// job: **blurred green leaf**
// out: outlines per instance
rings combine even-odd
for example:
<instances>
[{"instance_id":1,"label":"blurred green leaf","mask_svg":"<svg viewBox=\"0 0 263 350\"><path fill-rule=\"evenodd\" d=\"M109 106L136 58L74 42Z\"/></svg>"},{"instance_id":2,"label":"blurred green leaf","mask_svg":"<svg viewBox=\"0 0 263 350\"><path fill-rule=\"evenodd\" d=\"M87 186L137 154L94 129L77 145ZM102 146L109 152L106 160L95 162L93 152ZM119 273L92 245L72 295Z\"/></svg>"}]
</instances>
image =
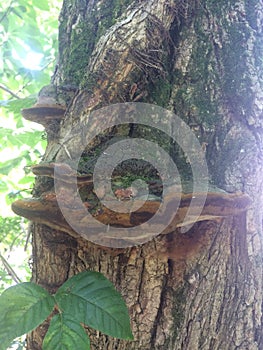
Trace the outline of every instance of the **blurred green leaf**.
<instances>
[{"instance_id":1,"label":"blurred green leaf","mask_svg":"<svg viewBox=\"0 0 263 350\"><path fill-rule=\"evenodd\" d=\"M49 11L49 6L47 1L45 0L33 0L33 5L38 8L45 11Z\"/></svg>"},{"instance_id":2,"label":"blurred green leaf","mask_svg":"<svg viewBox=\"0 0 263 350\"><path fill-rule=\"evenodd\" d=\"M22 152L19 157L14 158L6 161L7 162L0 162L0 174L4 175L8 175L11 170L16 167L21 163L24 158L26 154L26 152Z\"/></svg>"},{"instance_id":3,"label":"blurred green leaf","mask_svg":"<svg viewBox=\"0 0 263 350\"><path fill-rule=\"evenodd\" d=\"M5 107L8 108L9 111L20 114L21 110L21 109L31 107L36 101L36 96L31 96L21 99L16 99L10 100L6 102Z\"/></svg>"},{"instance_id":4,"label":"blurred green leaf","mask_svg":"<svg viewBox=\"0 0 263 350\"><path fill-rule=\"evenodd\" d=\"M1 192L6 191L8 190L8 186L7 186L6 182L5 182L2 180L0 180L0 190Z\"/></svg>"},{"instance_id":5,"label":"blurred green leaf","mask_svg":"<svg viewBox=\"0 0 263 350\"><path fill-rule=\"evenodd\" d=\"M36 147L35 146L41 139L42 132L38 131L33 131L35 132L25 132L20 134L16 134L15 137L16 141L14 141L14 144L16 144L20 146L25 145L27 145L31 147L32 148Z\"/></svg>"},{"instance_id":6,"label":"blurred green leaf","mask_svg":"<svg viewBox=\"0 0 263 350\"><path fill-rule=\"evenodd\" d=\"M36 177L30 176L26 176L24 177L20 180L17 182L20 184L32 184L34 182L35 178ZM0 183L1 185L1 181Z\"/></svg>"}]
</instances>

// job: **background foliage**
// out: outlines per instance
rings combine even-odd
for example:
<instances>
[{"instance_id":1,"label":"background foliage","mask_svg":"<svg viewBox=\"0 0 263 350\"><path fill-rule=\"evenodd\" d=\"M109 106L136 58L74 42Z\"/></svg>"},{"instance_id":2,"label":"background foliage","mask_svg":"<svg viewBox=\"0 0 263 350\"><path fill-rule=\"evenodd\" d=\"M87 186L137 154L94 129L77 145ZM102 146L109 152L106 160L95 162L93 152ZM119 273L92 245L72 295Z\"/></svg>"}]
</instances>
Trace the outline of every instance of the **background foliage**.
<instances>
[{"instance_id":1,"label":"background foliage","mask_svg":"<svg viewBox=\"0 0 263 350\"><path fill-rule=\"evenodd\" d=\"M58 19L59 10L62 4L62 0L10 0L0 2L0 135L0 243L0 293L9 285L21 281L28 280L30 273L29 263L30 249L28 242L27 223L20 218L13 216L10 207L10 203L19 197L30 197L34 179L30 171L30 165L40 162L46 143L44 129L37 124L28 122L22 119L20 112L22 108L28 107L35 103L39 91L44 85L48 85L56 62Z\"/></svg>"}]
</instances>

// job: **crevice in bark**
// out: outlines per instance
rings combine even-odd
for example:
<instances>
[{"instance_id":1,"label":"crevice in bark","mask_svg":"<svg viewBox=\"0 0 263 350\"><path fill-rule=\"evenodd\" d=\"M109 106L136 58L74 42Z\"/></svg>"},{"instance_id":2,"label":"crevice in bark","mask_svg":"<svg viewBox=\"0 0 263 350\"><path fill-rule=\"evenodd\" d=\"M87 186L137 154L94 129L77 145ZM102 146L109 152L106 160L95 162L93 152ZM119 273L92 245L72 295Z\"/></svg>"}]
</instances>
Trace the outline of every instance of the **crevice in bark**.
<instances>
[{"instance_id":1,"label":"crevice in bark","mask_svg":"<svg viewBox=\"0 0 263 350\"><path fill-rule=\"evenodd\" d=\"M156 343L156 337L158 336L157 329L159 326L160 328L160 323L163 317L163 312L164 306L166 302L167 295L168 279L166 275L164 275L163 283L161 289L160 300L158 310L156 316L151 332L151 337L150 342L151 348L155 348L154 347Z\"/></svg>"}]
</instances>

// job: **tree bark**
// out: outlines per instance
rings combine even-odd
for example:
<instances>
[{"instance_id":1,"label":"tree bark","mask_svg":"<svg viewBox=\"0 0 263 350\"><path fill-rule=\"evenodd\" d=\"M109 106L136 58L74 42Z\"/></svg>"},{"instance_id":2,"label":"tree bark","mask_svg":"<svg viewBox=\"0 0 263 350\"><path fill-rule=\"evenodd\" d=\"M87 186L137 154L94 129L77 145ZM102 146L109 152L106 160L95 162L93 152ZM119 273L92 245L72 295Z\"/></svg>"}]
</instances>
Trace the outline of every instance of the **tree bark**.
<instances>
[{"instance_id":1,"label":"tree bark","mask_svg":"<svg viewBox=\"0 0 263 350\"><path fill-rule=\"evenodd\" d=\"M219 349L259 349L263 347L262 330L262 172L262 26L263 12L262 1L173 1L169 0L105 1L78 1L64 0L60 18L59 47L59 60L52 82L59 96L67 104L67 112L58 130L47 130L49 141L44 161L70 164L82 145L81 137L74 137L66 143L61 142L80 121L88 125L91 111L107 105L124 102L146 102L167 108L187 123L198 139L205 153L209 171L209 181L227 192L246 192L252 200L249 210L223 219L196 222L190 230L184 233L178 227L143 244L122 249L104 248L78 235L70 235L61 229L39 223L33 225L33 280L53 292L69 277L86 269L100 271L111 280L123 296L129 308L134 341L129 342L108 337L89 329L92 349L170 349ZM114 135L157 138L162 146L167 147L166 139L142 126L130 125L110 129L85 148L85 154L91 162L78 170L88 174L97 158L91 155ZM189 164L176 145L169 141L168 146L171 156L178 166L182 178L187 180L189 176ZM28 335L28 349L40 350L47 323ZM53 183L39 176L35 190L37 196L52 189ZM95 121L90 130L97 129Z\"/></svg>"}]
</instances>

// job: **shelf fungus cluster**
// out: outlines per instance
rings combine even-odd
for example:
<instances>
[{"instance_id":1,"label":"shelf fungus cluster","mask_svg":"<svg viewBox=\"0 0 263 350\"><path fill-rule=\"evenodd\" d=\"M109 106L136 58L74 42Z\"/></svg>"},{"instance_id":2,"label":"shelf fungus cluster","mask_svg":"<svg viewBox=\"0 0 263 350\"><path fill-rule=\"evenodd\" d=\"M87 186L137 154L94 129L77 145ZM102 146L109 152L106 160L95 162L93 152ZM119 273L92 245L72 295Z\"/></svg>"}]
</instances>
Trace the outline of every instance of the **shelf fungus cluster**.
<instances>
[{"instance_id":1,"label":"shelf fungus cluster","mask_svg":"<svg viewBox=\"0 0 263 350\"><path fill-rule=\"evenodd\" d=\"M173 232L176 228L192 224L197 221L216 220L228 216L238 215L247 210L250 204L250 198L245 194L239 193L231 194L221 191L212 190L207 193L181 193L174 192L172 188L162 197L153 196L149 199L141 198L138 193L133 196L116 196L126 189L119 189L118 193L111 192L111 196L105 195L105 199L98 198L94 190L92 175L80 175L67 164L57 163L44 163L32 167L33 174L40 176L46 176L54 179L54 187L48 192L43 193L40 198L21 199L14 202L11 207L15 213L37 223L41 223L53 228L67 233L75 237L80 235L86 239L103 246L120 247L126 247L145 243L158 233L167 234ZM130 210L113 210L115 202L122 205L127 202L131 203ZM158 211L164 212L168 211L171 217L167 225L162 214L158 222ZM155 233L153 236L151 220L154 216L154 223ZM187 214L191 205L191 217ZM132 232L130 228L136 228ZM136 210L133 210L136 203Z\"/></svg>"}]
</instances>

